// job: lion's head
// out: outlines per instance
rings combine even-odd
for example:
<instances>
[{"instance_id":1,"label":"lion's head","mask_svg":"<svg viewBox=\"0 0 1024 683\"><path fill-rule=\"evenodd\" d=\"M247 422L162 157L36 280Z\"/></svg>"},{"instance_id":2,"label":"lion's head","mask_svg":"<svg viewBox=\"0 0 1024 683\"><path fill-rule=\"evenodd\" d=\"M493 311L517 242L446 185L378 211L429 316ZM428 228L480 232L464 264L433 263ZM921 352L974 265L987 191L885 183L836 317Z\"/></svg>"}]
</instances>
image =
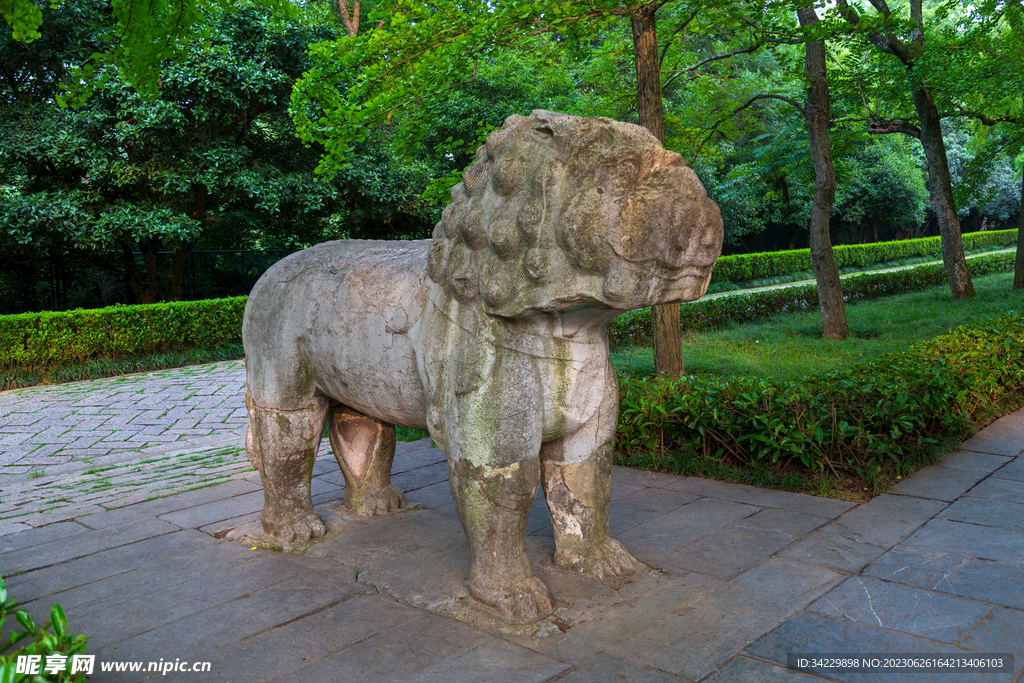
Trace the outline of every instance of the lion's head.
<instances>
[{"instance_id":1,"label":"lion's head","mask_svg":"<svg viewBox=\"0 0 1024 683\"><path fill-rule=\"evenodd\" d=\"M512 116L476 151L476 161L467 169L435 229L428 262L429 276L464 304L478 299L486 312L513 318L532 310L561 312L583 305L622 310L695 299L704 294L722 245L723 231L719 210L680 155L663 149L655 137L641 127L604 118L586 118L536 110L530 117Z\"/></svg>"}]
</instances>

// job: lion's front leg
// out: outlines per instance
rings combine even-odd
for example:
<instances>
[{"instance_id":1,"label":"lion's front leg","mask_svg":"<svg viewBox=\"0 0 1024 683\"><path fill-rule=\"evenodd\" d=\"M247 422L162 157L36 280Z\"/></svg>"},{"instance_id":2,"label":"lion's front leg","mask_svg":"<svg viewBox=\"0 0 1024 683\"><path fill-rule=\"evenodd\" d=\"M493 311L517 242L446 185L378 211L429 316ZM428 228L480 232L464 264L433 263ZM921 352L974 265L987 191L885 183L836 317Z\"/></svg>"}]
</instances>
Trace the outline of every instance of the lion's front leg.
<instances>
[{"instance_id":1,"label":"lion's front leg","mask_svg":"<svg viewBox=\"0 0 1024 683\"><path fill-rule=\"evenodd\" d=\"M554 562L557 566L598 579L629 574L635 571L637 562L619 542L611 538L609 531L609 513L612 496L612 459L614 432L616 427L618 398L614 391L609 391L596 416L574 433L544 444L541 449L542 480L556 543Z\"/></svg>"},{"instance_id":2,"label":"lion's front leg","mask_svg":"<svg viewBox=\"0 0 1024 683\"><path fill-rule=\"evenodd\" d=\"M540 467L537 457L501 467L476 466L467 459L449 461L450 483L457 510L471 551L470 592L477 599L498 609L505 620L532 622L550 612L552 608L549 592L545 584L532 575L525 547L526 524L540 478Z\"/></svg>"}]
</instances>

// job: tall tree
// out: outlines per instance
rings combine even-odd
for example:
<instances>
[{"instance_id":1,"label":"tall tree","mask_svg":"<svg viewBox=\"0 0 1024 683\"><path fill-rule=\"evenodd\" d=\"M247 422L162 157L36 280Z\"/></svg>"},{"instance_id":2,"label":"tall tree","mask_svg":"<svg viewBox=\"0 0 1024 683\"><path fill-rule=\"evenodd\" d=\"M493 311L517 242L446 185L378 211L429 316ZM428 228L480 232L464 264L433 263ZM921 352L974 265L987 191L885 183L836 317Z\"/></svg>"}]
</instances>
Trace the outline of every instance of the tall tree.
<instances>
[{"instance_id":1,"label":"tall tree","mask_svg":"<svg viewBox=\"0 0 1024 683\"><path fill-rule=\"evenodd\" d=\"M919 67L927 46L922 0L910 0L909 24L901 24L885 0L870 0L881 21L877 29L873 22L867 31L867 38L874 47L884 53L895 57L904 68L917 119L917 125L904 121L872 122L871 131L878 134L903 133L921 140L927 164L931 202L941 236L941 247L947 280L954 298L961 299L973 297L974 291L963 250L961 230L957 213L939 113L926 71ZM844 0L838 0L838 6L842 15L851 26L858 27L861 23L861 16ZM906 29L904 39L898 35L902 27Z\"/></svg>"},{"instance_id":2,"label":"tall tree","mask_svg":"<svg viewBox=\"0 0 1024 683\"><path fill-rule=\"evenodd\" d=\"M836 179L829 136L830 118L830 101L826 69L826 47L824 41L808 38L805 44L805 67L808 80L807 103L803 110L809 134L810 150L815 172L815 190L809 229L812 263L816 280L823 327L823 336L828 339L843 340L849 333L841 282L833 254L830 231L830 221L836 190ZM812 28L820 21L813 7L799 7L797 13L801 27Z\"/></svg>"},{"instance_id":3,"label":"tall tree","mask_svg":"<svg viewBox=\"0 0 1024 683\"><path fill-rule=\"evenodd\" d=\"M664 146L664 106L661 91L661 68L656 27L656 14L659 4L649 4L636 7L630 17L633 42L637 89L636 98L639 124L649 130ZM655 367L657 372L671 378L678 378L684 373L680 323L679 305L670 304L652 307L652 332Z\"/></svg>"}]
</instances>

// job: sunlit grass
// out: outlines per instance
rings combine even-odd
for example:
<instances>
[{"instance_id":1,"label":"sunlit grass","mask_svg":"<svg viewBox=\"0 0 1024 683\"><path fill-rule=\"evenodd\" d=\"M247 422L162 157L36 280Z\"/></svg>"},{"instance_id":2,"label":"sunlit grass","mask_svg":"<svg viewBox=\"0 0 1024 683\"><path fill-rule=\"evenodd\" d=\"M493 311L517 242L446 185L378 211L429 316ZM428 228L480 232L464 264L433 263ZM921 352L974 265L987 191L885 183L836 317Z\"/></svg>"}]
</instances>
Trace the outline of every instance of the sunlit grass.
<instances>
[{"instance_id":1,"label":"sunlit grass","mask_svg":"<svg viewBox=\"0 0 1024 683\"><path fill-rule=\"evenodd\" d=\"M955 327L991 319L1011 310L1020 310L1024 303L1024 291L1012 290L1013 273L975 278L976 299L962 301L954 300L946 286L903 295L846 306L851 335L844 343L821 339L821 318L819 312L782 314L758 322L732 326L706 333L683 335L683 355L687 374L711 374L721 376L757 376L776 379L794 379L804 375L842 369L872 360L883 354L902 351L914 343L940 335ZM640 377L655 374L651 348L628 348L611 353L614 366L623 373Z\"/></svg>"}]
</instances>

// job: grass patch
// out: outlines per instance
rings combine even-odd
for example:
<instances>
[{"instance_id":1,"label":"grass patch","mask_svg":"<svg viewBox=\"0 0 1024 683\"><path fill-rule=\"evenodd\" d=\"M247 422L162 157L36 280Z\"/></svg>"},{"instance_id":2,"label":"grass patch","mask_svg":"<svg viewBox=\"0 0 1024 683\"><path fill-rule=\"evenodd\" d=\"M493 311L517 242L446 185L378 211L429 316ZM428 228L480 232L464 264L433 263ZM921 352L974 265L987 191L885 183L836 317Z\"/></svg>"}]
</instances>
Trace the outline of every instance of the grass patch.
<instances>
[{"instance_id":1,"label":"grass patch","mask_svg":"<svg viewBox=\"0 0 1024 683\"><path fill-rule=\"evenodd\" d=\"M932 338L958 326L993 318L1009 310L1020 310L1024 305L1024 291L1012 289L1013 273L1003 273L973 279L978 297L967 301L954 301L947 287L938 287L923 291L849 305L846 309L852 336L842 343L821 339L821 312L780 314L754 323L741 324L727 323L720 329L703 333L683 333L683 356L688 374L791 380L807 375L843 369L875 359L883 354L902 351L917 342ZM611 352L612 363L623 376L646 377L655 375L652 349L633 347Z\"/></svg>"},{"instance_id":2,"label":"grass patch","mask_svg":"<svg viewBox=\"0 0 1024 683\"><path fill-rule=\"evenodd\" d=\"M409 442L418 440L429 437L429 433L427 431L401 426L396 426L396 440L399 442Z\"/></svg>"},{"instance_id":3,"label":"grass patch","mask_svg":"<svg viewBox=\"0 0 1024 683\"><path fill-rule=\"evenodd\" d=\"M36 372L18 370L11 372L0 372L0 390L12 389L47 384L56 384L188 366L244 358L244 352L241 343L226 343L215 347L190 349L182 351L158 353L135 357L116 359L97 359Z\"/></svg>"}]
</instances>

